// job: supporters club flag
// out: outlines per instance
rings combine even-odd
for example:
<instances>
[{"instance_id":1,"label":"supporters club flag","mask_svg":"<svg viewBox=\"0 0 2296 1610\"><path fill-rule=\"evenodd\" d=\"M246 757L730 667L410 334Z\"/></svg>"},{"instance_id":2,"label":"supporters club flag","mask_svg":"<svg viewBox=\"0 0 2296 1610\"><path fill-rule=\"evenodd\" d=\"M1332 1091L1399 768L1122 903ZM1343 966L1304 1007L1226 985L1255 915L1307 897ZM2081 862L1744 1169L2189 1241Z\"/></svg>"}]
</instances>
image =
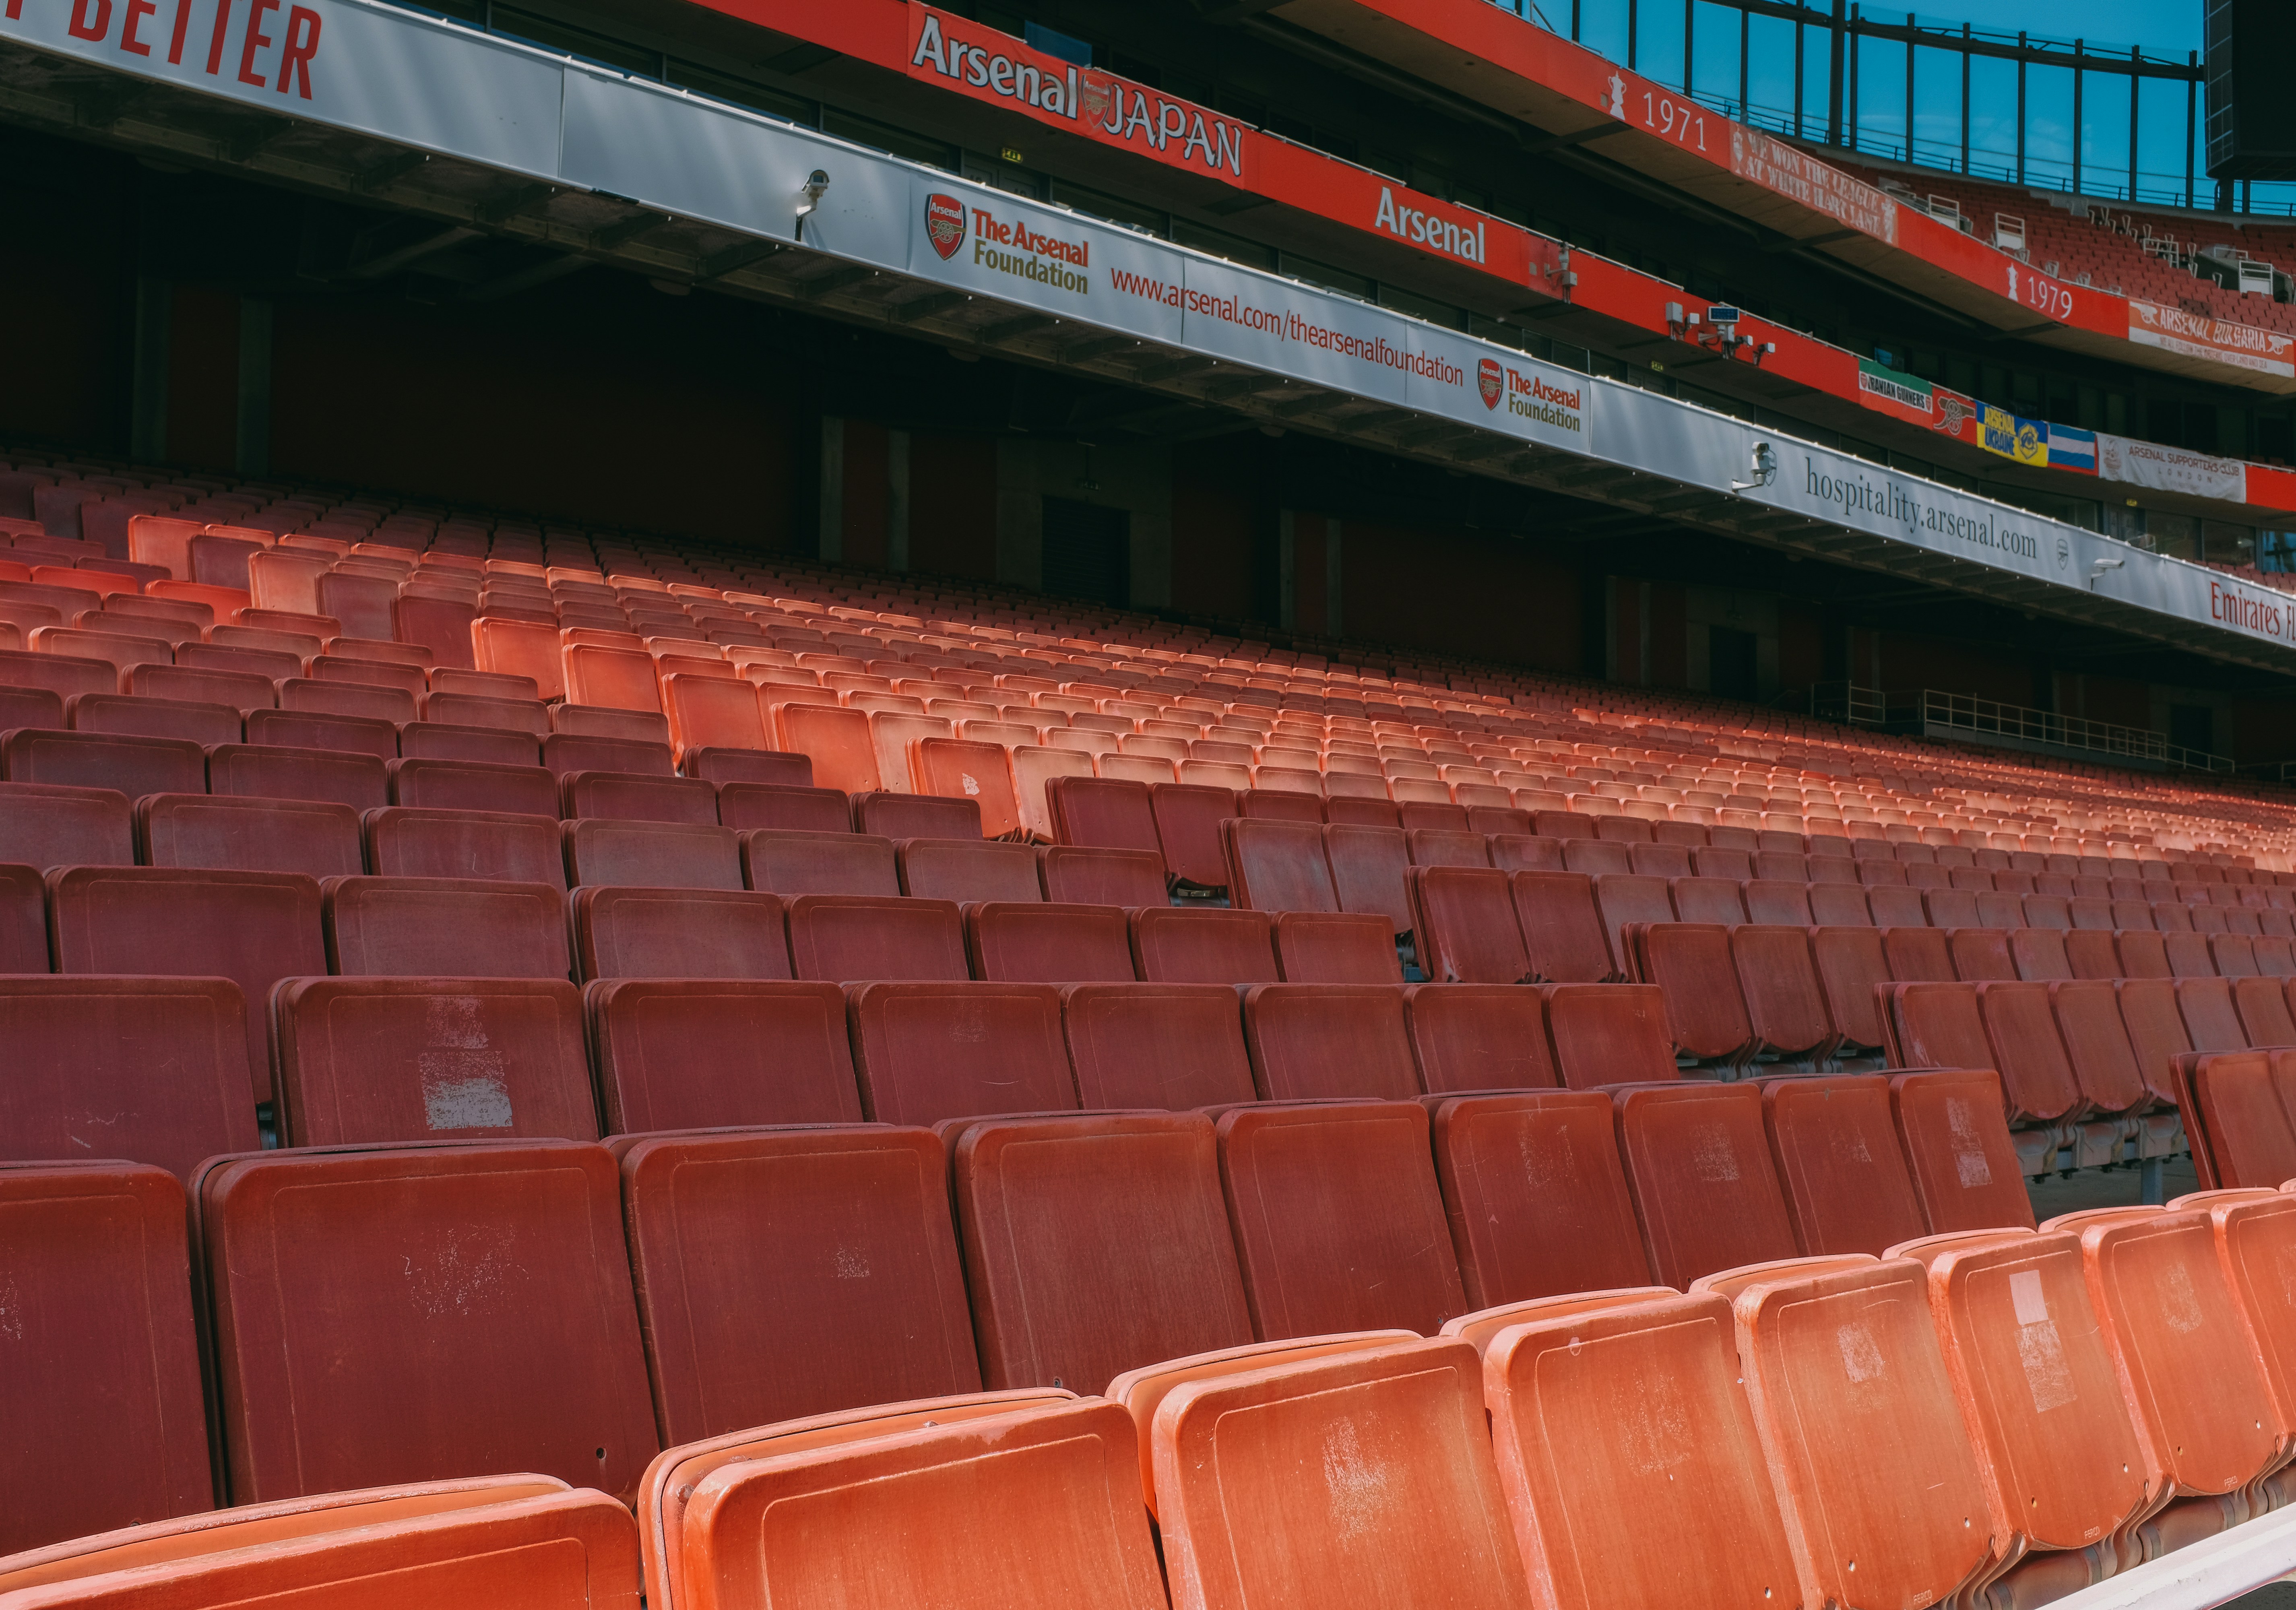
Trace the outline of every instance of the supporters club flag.
<instances>
[{"instance_id":1,"label":"supporters club flag","mask_svg":"<svg viewBox=\"0 0 2296 1610\"><path fill-rule=\"evenodd\" d=\"M1988 452L2035 467L2046 467L2049 463L2050 426L2045 422L2024 419L1996 407L1983 405L1980 445Z\"/></svg>"},{"instance_id":2,"label":"supporters club flag","mask_svg":"<svg viewBox=\"0 0 2296 1610\"><path fill-rule=\"evenodd\" d=\"M1935 410L1932 386L1918 376L1893 369L1867 358L1858 359L1860 399L1866 407L1924 425L1932 424Z\"/></svg>"},{"instance_id":3,"label":"supporters club flag","mask_svg":"<svg viewBox=\"0 0 2296 1610\"><path fill-rule=\"evenodd\" d=\"M2096 433L2052 423L2046 430L2047 464L2052 468L2093 475L2098 473Z\"/></svg>"}]
</instances>

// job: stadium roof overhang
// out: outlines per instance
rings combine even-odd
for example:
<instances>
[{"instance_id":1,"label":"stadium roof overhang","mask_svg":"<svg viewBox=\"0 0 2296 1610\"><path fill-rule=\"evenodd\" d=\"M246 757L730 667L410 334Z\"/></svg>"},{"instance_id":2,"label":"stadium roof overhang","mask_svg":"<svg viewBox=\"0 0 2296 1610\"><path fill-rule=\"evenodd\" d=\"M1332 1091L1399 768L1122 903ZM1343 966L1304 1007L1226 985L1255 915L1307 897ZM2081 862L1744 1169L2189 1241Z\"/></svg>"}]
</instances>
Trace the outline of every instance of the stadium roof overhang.
<instances>
[{"instance_id":1,"label":"stadium roof overhang","mask_svg":"<svg viewBox=\"0 0 2296 1610\"><path fill-rule=\"evenodd\" d=\"M2174 328L2149 326L2128 298L2055 279L1806 152L1799 144L1745 127L1484 0L1246 0L1210 12L1289 24L1305 37L1341 47L1373 75L1406 75L1544 132L1557 151L1573 147L1773 234L1781 242L1872 275L1999 333L2141 367L2283 395L2296 393L2296 369L2288 339L2189 318L2176 309L2155 309Z\"/></svg>"},{"instance_id":2,"label":"stadium roof overhang","mask_svg":"<svg viewBox=\"0 0 2296 1610\"><path fill-rule=\"evenodd\" d=\"M195 45L169 64L162 27L150 57L121 57L116 40L73 38L62 4L0 24L0 115L30 127L98 139L154 160L195 164L434 218L440 241L486 234L530 248L532 260L496 292L597 262L1160 393L1182 405L1315 434L1783 551L1866 570L2282 674L2296 669L2296 616L2288 597L1616 382L1556 368L1504 348L678 90L367 0L303 0L263 48L212 25L218 0L183 0L155 13ZM294 42L313 46L310 99L279 61ZM155 15L146 0L109 0L117 11ZM828 180L808 213L806 185L816 172Z\"/></svg>"}]
</instances>

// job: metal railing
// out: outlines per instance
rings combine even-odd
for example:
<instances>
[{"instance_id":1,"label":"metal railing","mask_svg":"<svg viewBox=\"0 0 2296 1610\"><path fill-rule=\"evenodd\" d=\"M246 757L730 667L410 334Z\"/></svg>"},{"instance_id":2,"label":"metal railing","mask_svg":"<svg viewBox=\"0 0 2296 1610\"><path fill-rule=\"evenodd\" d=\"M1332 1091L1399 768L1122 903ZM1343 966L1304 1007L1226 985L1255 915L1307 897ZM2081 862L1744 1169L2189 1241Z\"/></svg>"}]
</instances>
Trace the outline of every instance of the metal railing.
<instances>
[{"instance_id":1,"label":"metal railing","mask_svg":"<svg viewBox=\"0 0 2296 1610\"><path fill-rule=\"evenodd\" d=\"M1892 693L1845 682L1816 685L1810 691L1812 716L1860 725L1943 736L1958 731L1980 737L1999 737L2091 753L2102 760L2126 759L2192 770L2231 773L2232 759L2177 745L2165 734L1931 688Z\"/></svg>"}]
</instances>

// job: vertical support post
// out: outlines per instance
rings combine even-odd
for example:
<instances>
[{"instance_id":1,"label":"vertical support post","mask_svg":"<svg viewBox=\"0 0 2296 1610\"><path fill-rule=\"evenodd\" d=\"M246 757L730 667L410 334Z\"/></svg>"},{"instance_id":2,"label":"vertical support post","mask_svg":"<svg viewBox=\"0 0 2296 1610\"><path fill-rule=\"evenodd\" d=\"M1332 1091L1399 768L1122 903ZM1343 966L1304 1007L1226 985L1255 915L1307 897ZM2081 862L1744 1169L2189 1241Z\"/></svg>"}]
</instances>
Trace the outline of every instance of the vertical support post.
<instances>
[{"instance_id":1,"label":"vertical support post","mask_svg":"<svg viewBox=\"0 0 2296 1610\"><path fill-rule=\"evenodd\" d=\"M234 470L243 476L267 476L270 472L272 407L273 305L267 299L247 297L241 300L238 380L236 404Z\"/></svg>"},{"instance_id":2,"label":"vertical support post","mask_svg":"<svg viewBox=\"0 0 2296 1610\"><path fill-rule=\"evenodd\" d=\"M1638 21L1639 0L1628 0L1628 24L1627 64L1631 71L1636 68L1638 47Z\"/></svg>"},{"instance_id":3,"label":"vertical support post","mask_svg":"<svg viewBox=\"0 0 2296 1610\"><path fill-rule=\"evenodd\" d=\"M1847 107L1845 133L1847 144L1850 150L1858 150L1860 142L1861 31L1857 25L1862 19L1860 5L1852 3L1847 45L1847 81L1844 93Z\"/></svg>"},{"instance_id":4,"label":"vertical support post","mask_svg":"<svg viewBox=\"0 0 2296 1610\"><path fill-rule=\"evenodd\" d=\"M909 570L910 522L912 507L910 463L911 432L897 429L888 431L888 494L887 568L897 574Z\"/></svg>"},{"instance_id":5,"label":"vertical support post","mask_svg":"<svg viewBox=\"0 0 2296 1610\"><path fill-rule=\"evenodd\" d=\"M2139 128L2142 77L2135 69L2141 61L2141 49L2132 46L2131 51L2132 71L2130 75L2129 135L2129 150L2127 198L2132 206L2136 202L2139 166Z\"/></svg>"},{"instance_id":6,"label":"vertical support post","mask_svg":"<svg viewBox=\"0 0 2296 1610\"><path fill-rule=\"evenodd\" d=\"M1907 38L1906 47L1905 100L1906 135L1904 160L1910 163L1915 160L1915 62L1917 47L1915 40L1916 17L1911 10L1906 12Z\"/></svg>"},{"instance_id":7,"label":"vertical support post","mask_svg":"<svg viewBox=\"0 0 2296 1610\"><path fill-rule=\"evenodd\" d=\"M1798 17L1795 21L1794 51L1793 130L1796 139L1804 137L1805 78L1805 51L1807 27Z\"/></svg>"},{"instance_id":8,"label":"vertical support post","mask_svg":"<svg viewBox=\"0 0 2296 1610\"><path fill-rule=\"evenodd\" d=\"M1694 21L1697 0L1684 0L1684 49L1683 93L1685 99L1693 98L1694 92Z\"/></svg>"},{"instance_id":9,"label":"vertical support post","mask_svg":"<svg viewBox=\"0 0 2296 1610\"><path fill-rule=\"evenodd\" d=\"M2153 1157L2143 1159L2140 1163L2140 1201L2142 1205L2165 1206L2164 1158Z\"/></svg>"},{"instance_id":10,"label":"vertical support post","mask_svg":"<svg viewBox=\"0 0 2296 1610\"><path fill-rule=\"evenodd\" d=\"M2185 174L2185 208L2189 210L2195 206L2195 149L2197 123L2198 52L2189 52L2188 64L2195 75L2187 78L2187 118Z\"/></svg>"},{"instance_id":11,"label":"vertical support post","mask_svg":"<svg viewBox=\"0 0 2296 1610\"><path fill-rule=\"evenodd\" d=\"M1578 42L1581 35L1582 8L1583 0L1571 0L1570 26L1570 38L1575 43Z\"/></svg>"},{"instance_id":12,"label":"vertical support post","mask_svg":"<svg viewBox=\"0 0 2296 1610\"><path fill-rule=\"evenodd\" d=\"M1738 118L1751 126L1750 75L1751 11L1742 10L1738 53L1739 75Z\"/></svg>"},{"instance_id":13,"label":"vertical support post","mask_svg":"<svg viewBox=\"0 0 2296 1610\"><path fill-rule=\"evenodd\" d=\"M1279 590L1278 626L1284 631L1295 631L1297 620L1297 565L1295 512L1288 507L1279 512L1278 538Z\"/></svg>"},{"instance_id":14,"label":"vertical support post","mask_svg":"<svg viewBox=\"0 0 2296 1610\"><path fill-rule=\"evenodd\" d=\"M167 457L168 402L170 377L171 315L174 286L170 281L148 275L136 278L135 293L130 431L130 456L140 464L158 464Z\"/></svg>"},{"instance_id":15,"label":"vertical support post","mask_svg":"<svg viewBox=\"0 0 2296 1610\"><path fill-rule=\"evenodd\" d=\"M1972 88L1972 24L1964 23L1961 60L1960 128L1960 171L1964 177L1970 173L1972 136L1971 92Z\"/></svg>"},{"instance_id":16,"label":"vertical support post","mask_svg":"<svg viewBox=\"0 0 2296 1610\"><path fill-rule=\"evenodd\" d=\"M2018 37L2019 53L2016 79L2016 155L2015 181L2021 186L2026 181L2027 118L2028 42L2026 31L2021 30Z\"/></svg>"},{"instance_id":17,"label":"vertical support post","mask_svg":"<svg viewBox=\"0 0 2296 1610\"><path fill-rule=\"evenodd\" d=\"M2072 193L2077 195L2082 192L2083 158L2085 144L2083 53L2085 42L2077 38L2074 43L2072 144Z\"/></svg>"},{"instance_id":18,"label":"vertical support post","mask_svg":"<svg viewBox=\"0 0 2296 1610\"><path fill-rule=\"evenodd\" d=\"M1827 143L1838 146L1843 143L1843 114L1844 111L1843 74L1845 50L1844 29L1846 0L1834 0L1830 29L1829 79L1829 126Z\"/></svg>"},{"instance_id":19,"label":"vertical support post","mask_svg":"<svg viewBox=\"0 0 2296 1610\"><path fill-rule=\"evenodd\" d=\"M1338 517L1327 517L1324 541L1325 573L1325 636L1336 639L1343 634L1342 596L1342 522Z\"/></svg>"},{"instance_id":20,"label":"vertical support post","mask_svg":"<svg viewBox=\"0 0 2296 1610\"><path fill-rule=\"evenodd\" d=\"M818 509L817 556L823 563L836 563L842 560L844 457L844 420L840 416L824 415L820 420L821 436Z\"/></svg>"}]
</instances>

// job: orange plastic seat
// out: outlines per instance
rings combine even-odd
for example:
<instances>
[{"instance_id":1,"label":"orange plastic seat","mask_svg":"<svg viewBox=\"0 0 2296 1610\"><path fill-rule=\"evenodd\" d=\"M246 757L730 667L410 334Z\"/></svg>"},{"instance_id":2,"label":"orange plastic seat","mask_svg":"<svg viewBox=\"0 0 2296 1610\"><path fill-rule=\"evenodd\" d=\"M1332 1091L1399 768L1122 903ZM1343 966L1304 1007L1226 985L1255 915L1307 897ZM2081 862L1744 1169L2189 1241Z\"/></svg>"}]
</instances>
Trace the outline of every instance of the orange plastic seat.
<instances>
[{"instance_id":1,"label":"orange plastic seat","mask_svg":"<svg viewBox=\"0 0 2296 1610\"><path fill-rule=\"evenodd\" d=\"M2078 1239L2066 1235L2013 1233L1925 1238L1904 1251L1926 1267L1929 1310L1980 1470L1997 1558L2030 1551L1992 1591L2037 1602L2090 1585L2120 1568L2115 1545L2122 1531L2154 1507L2165 1490L2166 1470L2148 1465L2115 1377L2114 1362L2091 1315Z\"/></svg>"},{"instance_id":2,"label":"orange plastic seat","mask_svg":"<svg viewBox=\"0 0 2296 1610\"><path fill-rule=\"evenodd\" d=\"M1668 1038L1677 1055L1701 1063L1736 1064L1749 1056L1755 1044L1732 954L1732 931L1717 925L1669 923L1631 925L1620 941L1631 963L1630 974L1658 988L1663 996Z\"/></svg>"},{"instance_id":3,"label":"orange plastic seat","mask_svg":"<svg viewBox=\"0 0 2296 1610\"><path fill-rule=\"evenodd\" d=\"M1797 1589L1796 1569L1741 1378L1729 1304L1719 1295L1621 1293L1620 1301L1533 1306L1493 1336L1485 1353L1484 1389L1499 1475L1516 1542L1532 1579L1537 1602L1562 1610L1603 1610L1614 1605L1785 1604Z\"/></svg>"},{"instance_id":4,"label":"orange plastic seat","mask_svg":"<svg viewBox=\"0 0 2296 1610\"><path fill-rule=\"evenodd\" d=\"M2288 1096L2296 1093L2296 1053L2276 1050L2191 1054L2177 1060L2178 1105L2201 1182L2205 1188L2276 1188L2296 1175L2296 1120L2289 1116Z\"/></svg>"},{"instance_id":5,"label":"orange plastic seat","mask_svg":"<svg viewBox=\"0 0 2296 1610\"><path fill-rule=\"evenodd\" d=\"M791 976L782 901L772 894L692 890L593 888L575 891L572 906L577 966L582 979L632 978L779 980Z\"/></svg>"},{"instance_id":6,"label":"orange plastic seat","mask_svg":"<svg viewBox=\"0 0 2296 1610\"><path fill-rule=\"evenodd\" d=\"M1911 1260L1848 1263L1816 1258L1722 1276L1712 1285L1731 1300L1745 1387L1769 1465L1804 1604L1934 1605L1982 1579L1993 1564L1983 1485L1929 1312L1924 1269Z\"/></svg>"},{"instance_id":7,"label":"orange plastic seat","mask_svg":"<svg viewBox=\"0 0 2296 1610\"><path fill-rule=\"evenodd\" d=\"M2253 1511L2246 1489L2285 1461L2291 1429L2279 1423L2264 1368L2219 1260L2210 1214L2199 1210L2121 1209L2064 1215L2042 1226L2079 1236L2091 1310L2116 1365L2116 1376L2149 1466L2165 1470L2177 1501L2138 1529L2144 1557L2239 1523Z\"/></svg>"},{"instance_id":8,"label":"orange plastic seat","mask_svg":"<svg viewBox=\"0 0 2296 1610\"><path fill-rule=\"evenodd\" d=\"M1888 1080L1878 1074L1769 1080L1762 1088L1765 1121L1800 1251L1805 1257L1860 1253L1878 1256L1898 1243L1925 1235L1927 1227L1891 1116Z\"/></svg>"},{"instance_id":9,"label":"orange plastic seat","mask_svg":"<svg viewBox=\"0 0 2296 1610\"><path fill-rule=\"evenodd\" d=\"M1394 939L1384 918L1373 915L1333 912L1285 912L1275 918L1273 935L1278 973L1283 982L1400 983L1403 978Z\"/></svg>"},{"instance_id":10,"label":"orange plastic seat","mask_svg":"<svg viewBox=\"0 0 2296 1610\"><path fill-rule=\"evenodd\" d=\"M415 1483L247 1506L135 1526L16 1557L0 1575L0 1596L10 1603L194 1607L272 1602L343 1603L367 1594L387 1602L485 1603L515 1610L637 1610L641 1581L636 1535L627 1509L612 1498L545 1477L523 1474Z\"/></svg>"},{"instance_id":11,"label":"orange plastic seat","mask_svg":"<svg viewBox=\"0 0 2296 1610\"><path fill-rule=\"evenodd\" d=\"M1565 985L1548 986L1544 989L1550 1042L1558 1075L1568 1088L1582 1089L1622 1083L1661 1081L1680 1077L1668 1031L1663 995L1656 985Z\"/></svg>"},{"instance_id":12,"label":"orange plastic seat","mask_svg":"<svg viewBox=\"0 0 2296 1610\"><path fill-rule=\"evenodd\" d=\"M1239 817L1221 821L1220 827L1231 897L1236 906L1272 912L1339 912L1340 907L1325 854L1322 826L1309 823Z\"/></svg>"},{"instance_id":13,"label":"orange plastic seat","mask_svg":"<svg viewBox=\"0 0 2296 1610\"><path fill-rule=\"evenodd\" d=\"M1523 947L1531 977L1546 983L1603 982L1622 976L1611 957L1600 916L1595 906L1590 880L1580 873L1527 871L1513 872L1509 879L1518 924L1518 942Z\"/></svg>"},{"instance_id":14,"label":"orange plastic seat","mask_svg":"<svg viewBox=\"0 0 2296 1610\"><path fill-rule=\"evenodd\" d=\"M1528 1610L1535 1603L1506 1521L1482 1410L1480 1359L1465 1342L1402 1342L1285 1362L1242 1357L1227 1370L1183 1382L1160 1398L1151 1425L1156 1507L1176 1610L1215 1610L1253 1604L1438 1603L1467 1610Z\"/></svg>"},{"instance_id":15,"label":"orange plastic seat","mask_svg":"<svg viewBox=\"0 0 2296 1610\"><path fill-rule=\"evenodd\" d=\"M663 1496L647 1507L664 1528L649 1602L659 1607L849 1600L857 1583L883 1583L886 1595L955 1610L1160 1610L1166 1602L1140 1493L1138 1438L1123 1407L1099 1401L1046 1403L1042 1392L903 1405L741 1433L721 1458L682 1461L659 1483ZM787 1522L801 1513L821 1521L792 1528Z\"/></svg>"}]
</instances>

